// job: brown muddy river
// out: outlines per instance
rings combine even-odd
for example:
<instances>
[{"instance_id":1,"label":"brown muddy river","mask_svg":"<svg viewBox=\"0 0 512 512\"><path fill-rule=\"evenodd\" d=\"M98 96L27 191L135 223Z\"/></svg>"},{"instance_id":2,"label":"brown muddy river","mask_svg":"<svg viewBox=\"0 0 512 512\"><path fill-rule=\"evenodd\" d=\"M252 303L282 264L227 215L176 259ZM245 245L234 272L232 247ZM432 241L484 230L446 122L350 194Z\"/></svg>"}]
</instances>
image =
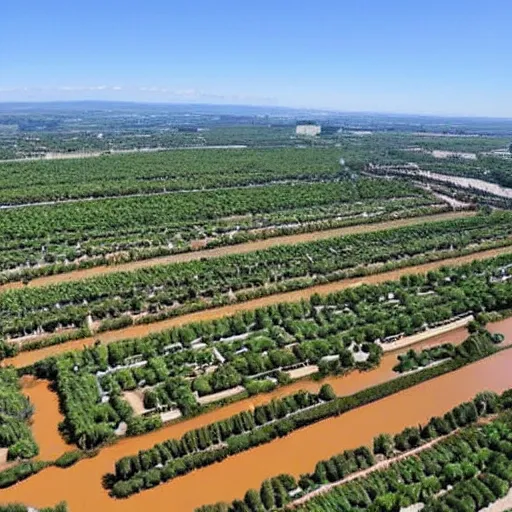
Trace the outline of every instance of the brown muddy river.
<instances>
[{"instance_id":1,"label":"brown muddy river","mask_svg":"<svg viewBox=\"0 0 512 512\"><path fill-rule=\"evenodd\" d=\"M351 278L280 294L276 294L244 302L197 312L149 324L141 324L122 329L97 334L93 337L85 338L29 352L23 352L12 358L4 360L2 364L6 365L10 364L19 367L27 366L39 360L52 355L94 344L98 340L104 343L108 343L128 338L143 337L149 334L189 323L210 320L234 314L240 312L283 302L297 302L304 298L308 299L313 294L327 295L327 294L363 284L376 284L391 280L397 280L403 275L428 272L446 265L460 265L474 261L493 257L498 255L512 253L512 246L501 248L493 249L415 266L403 268L377 274L356 278Z\"/></svg>"},{"instance_id":2,"label":"brown muddy river","mask_svg":"<svg viewBox=\"0 0 512 512\"><path fill-rule=\"evenodd\" d=\"M49 389L49 382L42 380L38 380L31 376L23 376L22 381L23 393L29 397L35 408L35 412L33 416L31 428L35 439L40 448L38 459L43 460L53 460L57 458L65 452L73 449L73 446L67 445L59 434L58 429L58 425L64 418L60 412L57 395Z\"/></svg>"},{"instance_id":3,"label":"brown muddy river","mask_svg":"<svg viewBox=\"0 0 512 512\"><path fill-rule=\"evenodd\" d=\"M108 511L117 512L162 511L190 511L202 504L241 497L249 487L258 488L263 479L285 472L297 475L312 470L316 462L348 448L370 443L378 432L396 433L406 426L427 421L431 416L442 414L460 402L470 399L478 392L485 389L500 392L512 386L512 350L506 350L484 360L358 409L300 430L287 437L238 455L220 463L197 471L125 500L113 500L101 486L101 478L104 473L112 471L115 460L166 439L179 436L188 430L226 417L276 396L288 394L297 389L317 389L320 383L308 382L297 383L269 395L255 397L137 438L129 438L102 450L96 458L82 461L69 469L50 468L13 487L0 491L0 503L21 502L41 508L63 500L67 501L72 512ZM338 394L351 393L394 377L391 369L396 361L396 354L387 354L378 369L365 373L354 373L349 376L329 379ZM467 335L463 328L426 341L419 346L451 341L460 341ZM508 343L512 342L512 318L491 325L491 330L504 333ZM49 418L48 425L55 425L55 421Z\"/></svg>"},{"instance_id":4,"label":"brown muddy river","mask_svg":"<svg viewBox=\"0 0 512 512\"><path fill-rule=\"evenodd\" d=\"M384 230L416 225L421 223L442 221L473 216L477 213L473 211L459 211L425 216L415 217L371 224L363 224L321 231L282 236L235 245L195 251L162 257L109 266L101 266L48 276L45 276L31 280L27 286L38 287L64 282L74 281L120 271L130 271L157 265L195 261L205 258L220 257L233 254L243 254L259 250L263 250L278 245L287 245L326 239L334 237L375 232ZM14 282L0 286L0 291L24 287L22 282Z\"/></svg>"}]
</instances>

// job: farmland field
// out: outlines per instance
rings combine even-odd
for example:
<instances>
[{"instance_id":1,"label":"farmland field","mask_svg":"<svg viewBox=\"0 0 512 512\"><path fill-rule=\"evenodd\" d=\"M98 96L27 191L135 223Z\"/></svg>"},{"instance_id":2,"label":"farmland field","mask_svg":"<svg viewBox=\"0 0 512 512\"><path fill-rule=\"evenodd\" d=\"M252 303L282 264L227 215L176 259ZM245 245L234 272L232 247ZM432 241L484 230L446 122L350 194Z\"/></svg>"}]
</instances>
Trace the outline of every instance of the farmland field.
<instances>
[{"instance_id":1,"label":"farmland field","mask_svg":"<svg viewBox=\"0 0 512 512\"><path fill-rule=\"evenodd\" d=\"M147 323L156 320L233 301L243 301L260 296L313 285L400 266L410 266L430 260L511 245L512 219L508 212L426 224L287 246L279 246L242 255L225 256L208 260L159 266L127 272L120 272L79 281L52 285L42 288L29 288L5 291L0 297L0 314L3 335L13 339L38 334L52 334L67 328L103 331L128 325L134 322Z\"/></svg>"},{"instance_id":2,"label":"farmland field","mask_svg":"<svg viewBox=\"0 0 512 512\"><path fill-rule=\"evenodd\" d=\"M327 128L317 139L298 140L290 126L214 127L204 132L203 149L176 147L203 136L183 131L173 139L164 129L143 152L131 133L105 131L110 146L88 134L41 133L40 140L5 136L6 154L34 157L33 161L0 161L0 503L19 503L39 509L66 501L69 512L167 510L171 501L178 511L257 512L282 509L291 503L303 510L328 510L333 503L347 511L362 506L413 505L422 497L429 512L457 503L469 485L477 486L488 504L508 492L509 418L509 394L476 394L489 389L498 393L511 388L512 215L505 197L419 176L423 170L479 179L497 186L508 187L509 160L502 155L507 139L501 135L440 136L413 131L389 132L376 122L381 131ZM410 462L412 455L451 458L469 437L477 439L471 457L478 474L450 465L450 472L431 471ZM98 156L64 158L75 141L87 141ZM477 459L489 437L500 465ZM396 490L387 472L411 480ZM388 430L394 437L381 437L377 448L370 446L372 438ZM445 418L429 422L429 416L443 414L455 407ZM422 422L422 431L403 428ZM382 501L371 495L382 487ZM90 123L103 122L88 114Z\"/></svg>"},{"instance_id":3,"label":"farmland field","mask_svg":"<svg viewBox=\"0 0 512 512\"><path fill-rule=\"evenodd\" d=\"M345 182L304 185L275 185L264 187L188 193L140 198L125 198L62 204L53 206L32 206L2 212L0 264L6 279L12 271L37 273L39 269L33 267L54 265L58 272L59 265L92 266L112 261L126 261L164 255L189 249L194 241L212 246L232 243L258 237L258 231L270 228L280 233L300 229L302 225L312 224L312 231L322 227L322 221L328 228L375 219L384 219L413 210L418 214L442 211L442 203L437 199L407 185L369 180L363 180L354 184ZM391 200L383 205L379 198Z\"/></svg>"}]
</instances>

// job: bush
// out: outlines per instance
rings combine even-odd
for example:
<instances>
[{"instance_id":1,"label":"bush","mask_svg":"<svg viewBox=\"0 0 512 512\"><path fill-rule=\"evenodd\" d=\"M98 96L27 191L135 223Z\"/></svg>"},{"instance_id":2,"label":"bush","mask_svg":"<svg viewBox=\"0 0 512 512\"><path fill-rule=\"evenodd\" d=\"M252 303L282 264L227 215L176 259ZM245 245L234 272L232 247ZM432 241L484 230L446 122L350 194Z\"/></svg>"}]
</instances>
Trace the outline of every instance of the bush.
<instances>
[{"instance_id":1,"label":"bush","mask_svg":"<svg viewBox=\"0 0 512 512\"><path fill-rule=\"evenodd\" d=\"M65 468L69 467L73 465L77 462L83 457L83 452L76 450L75 451L67 452L62 455L54 462L57 467Z\"/></svg>"},{"instance_id":2,"label":"bush","mask_svg":"<svg viewBox=\"0 0 512 512\"><path fill-rule=\"evenodd\" d=\"M320 399L324 400L325 401L329 401L333 400L337 397L331 385L327 384L323 384L321 388L319 394Z\"/></svg>"},{"instance_id":3,"label":"bush","mask_svg":"<svg viewBox=\"0 0 512 512\"><path fill-rule=\"evenodd\" d=\"M39 449L35 441L31 438L24 438L9 447L8 452L8 460L23 459L29 459L39 454Z\"/></svg>"},{"instance_id":4,"label":"bush","mask_svg":"<svg viewBox=\"0 0 512 512\"><path fill-rule=\"evenodd\" d=\"M39 461L33 461L29 462L24 462L2 472L0 472L0 488L5 488L25 479L34 474L38 472L47 466L47 463Z\"/></svg>"},{"instance_id":5,"label":"bush","mask_svg":"<svg viewBox=\"0 0 512 512\"><path fill-rule=\"evenodd\" d=\"M375 454L381 454L387 456L385 457L390 457L393 453L394 445L393 438L388 434L380 434L374 438L373 445L373 450Z\"/></svg>"}]
</instances>

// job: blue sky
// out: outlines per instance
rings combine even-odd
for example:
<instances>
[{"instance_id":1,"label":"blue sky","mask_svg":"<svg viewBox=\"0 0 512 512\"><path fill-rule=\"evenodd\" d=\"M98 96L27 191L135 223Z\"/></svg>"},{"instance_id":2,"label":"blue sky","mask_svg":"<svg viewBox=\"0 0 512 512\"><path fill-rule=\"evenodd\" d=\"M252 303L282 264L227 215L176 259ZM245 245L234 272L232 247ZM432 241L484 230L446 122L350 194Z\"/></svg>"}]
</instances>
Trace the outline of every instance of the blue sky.
<instances>
[{"instance_id":1,"label":"blue sky","mask_svg":"<svg viewBox=\"0 0 512 512\"><path fill-rule=\"evenodd\" d=\"M263 104L356 111L398 112L512 117L512 0L262 0L252 1L236 0L122 0L7 0L0 5L0 101L88 99L109 99L146 101Z\"/></svg>"}]
</instances>

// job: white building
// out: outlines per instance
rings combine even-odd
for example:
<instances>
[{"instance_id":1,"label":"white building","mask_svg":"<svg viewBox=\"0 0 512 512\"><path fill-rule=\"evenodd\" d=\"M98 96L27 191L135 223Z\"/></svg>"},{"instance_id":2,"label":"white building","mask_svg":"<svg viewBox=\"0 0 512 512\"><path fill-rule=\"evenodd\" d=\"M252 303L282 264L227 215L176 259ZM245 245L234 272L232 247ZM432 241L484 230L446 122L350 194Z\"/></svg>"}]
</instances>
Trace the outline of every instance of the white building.
<instances>
[{"instance_id":1,"label":"white building","mask_svg":"<svg viewBox=\"0 0 512 512\"><path fill-rule=\"evenodd\" d=\"M298 124L296 127L296 135L307 136L316 136L320 134L321 132L321 127L320 125L312 124Z\"/></svg>"}]
</instances>

